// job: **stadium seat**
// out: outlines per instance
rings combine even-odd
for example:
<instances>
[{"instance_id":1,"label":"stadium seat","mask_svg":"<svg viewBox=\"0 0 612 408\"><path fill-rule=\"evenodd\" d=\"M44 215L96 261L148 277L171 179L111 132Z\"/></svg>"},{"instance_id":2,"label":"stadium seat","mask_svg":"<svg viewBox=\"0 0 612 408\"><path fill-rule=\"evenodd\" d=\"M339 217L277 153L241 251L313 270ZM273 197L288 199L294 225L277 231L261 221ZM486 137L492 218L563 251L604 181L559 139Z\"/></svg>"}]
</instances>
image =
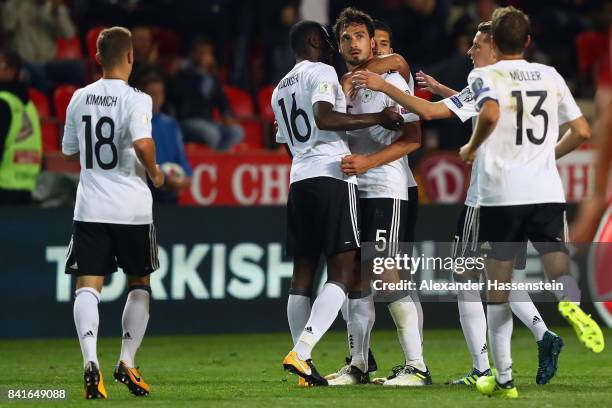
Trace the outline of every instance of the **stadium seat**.
<instances>
[{"instance_id":1,"label":"stadium seat","mask_svg":"<svg viewBox=\"0 0 612 408\"><path fill-rule=\"evenodd\" d=\"M77 87L72 85L59 85L55 90L53 94L53 98L56 115L60 122L65 122L66 116L66 110L71 98L73 94L77 89Z\"/></svg>"},{"instance_id":2,"label":"stadium seat","mask_svg":"<svg viewBox=\"0 0 612 408\"><path fill-rule=\"evenodd\" d=\"M101 31L107 27L101 26L94 26L88 30L86 34L86 38L87 52L90 59L95 62L96 49L96 44L98 36Z\"/></svg>"},{"instance_id":3,"label":"stadium seat","mask_svg":"<svg viewBox=\"0 0 612 408\"><path fill-rule=\"evenodd\" d=\"M60 151L57 123L57 120L51 115L51 111L48 100L44 93L30 87L28 90L29 96L36 107L40 118L41 124L43 151L46 152Z\"/></svg>"},{"instance_id":4,"label":"stadium seat","mask_svg":"<svg viewBox=\"0 0 612 408\"><path fill-rule=\"evenodd\" d=\"M588 76L591 74L594 67L605 54L606 47L608 46L608 39L606 33L587 31L579 34L576 38L577 55L580 74L584 76Z\"/></svg>"},{"instance_id":5,"label":"stadium seat","mask_svg":"<svg viewBox=\"0 0 612 408\"><path fill-rule=\"evenodd\" d=\"M229 101L233 111L234 115L237 119L251 118L255 115L255 111L253 101L250 95L245 91L239 88L227 85L224 86L224 91Z\"/></svg>"},{"instance_id":6,"label":"stadium seat","mask_svg":"<svg viewBox=\"0 0 612 408\"><path fill-rule=\"evenodd\" d=\"M433 94L429 91L423 88L416 88L414 92L414 95L422 99L424 99L430 101L432 100Z\"/></svg>"},{"instance_id":7,"label":"stadium seat","mask_svg":"<svg viewBox=\"0 0 612 408\"><path fill-rule=\"evenodd\" d=\"M258 109L264 120L270 122L274 122L274 114L271 105L271 99L275 86L273 85L267 85L262 87L259 91L257 95L257 101Z\"/></svg>"},{"instance_id":8,"label":"stadium seat","mask_svg":"<svg viewBox=\"0 0 612 408\"><path fill-rule=\"evenodd\" d=\"M244 138L237 146L241 146L243 151L255 150L264 149L264 135L261 121L257 119L245 119L240 121L240 124L244 130L245 133Z\"/></svg>"},{"instance_id":9,"label":"stadium seat","mask_svg":"<svg viewBox=\"0 0 612 408\"><path fill-rule=\"evenodd\" d=\"M60 60L67 59L79 59L83 57L82 53L81 44L78 36L74 36L68 39L60 37L57 37L56 42L56 58Z\"/></svg>"},{"instance_id":10,"label":"stadium seat","mask_svg":"<svg viewBox=\"0 0 612 408\"><path fill-rule=\"evenodd\" d=\"M159 46L159 54L162 56L175 56L179 55L181 39L179 34L172 30L162 27L156 27L152 29L153 33L154 40Z\"/></svg>"}]
</instances>

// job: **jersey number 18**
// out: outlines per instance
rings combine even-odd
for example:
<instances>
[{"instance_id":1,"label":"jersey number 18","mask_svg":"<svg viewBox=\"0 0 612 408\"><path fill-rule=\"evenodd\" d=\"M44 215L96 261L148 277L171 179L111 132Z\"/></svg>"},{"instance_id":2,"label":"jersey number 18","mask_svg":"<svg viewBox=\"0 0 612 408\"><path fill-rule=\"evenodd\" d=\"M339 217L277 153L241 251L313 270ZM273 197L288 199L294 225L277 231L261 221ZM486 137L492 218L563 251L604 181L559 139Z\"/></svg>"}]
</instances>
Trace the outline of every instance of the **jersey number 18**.
<instances>
[{"instance_id":1,"label":"jersey number 18","mask_svg":"<svg viewBox=\"0 0 612 408\"><path fill-rule=\"evenodd\" d=\"M110 170L117 166L118 158L118 154L117 149L113 142L114 136L114 122L111 117L102 116L95 125L95 136L97 140L92 149L92 119L91 115L83 115L82 120L85 124L85 167L89 169L93 168L93 156L95 151L96 160L100 168L104 170ZM110 148L112 153L112 157L111 161L107 163L103 162L100 156L101 150L103 145L108 145ZM102 129L105 124L108 125L109 131L108 137L105 137L102 132Z\"/></svg>"}]
</instances>

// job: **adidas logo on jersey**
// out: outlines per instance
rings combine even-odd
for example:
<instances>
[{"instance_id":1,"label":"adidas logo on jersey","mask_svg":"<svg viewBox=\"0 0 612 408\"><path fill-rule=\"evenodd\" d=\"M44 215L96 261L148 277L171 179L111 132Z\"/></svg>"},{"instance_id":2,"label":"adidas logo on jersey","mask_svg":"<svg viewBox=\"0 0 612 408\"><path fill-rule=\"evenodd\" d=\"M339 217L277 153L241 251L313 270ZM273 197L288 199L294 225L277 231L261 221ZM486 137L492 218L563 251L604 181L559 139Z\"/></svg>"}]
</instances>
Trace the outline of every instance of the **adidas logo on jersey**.
<instances>
[{"instance_id":1,"label":"adidas logo on jersey","mask_svg":"<svg viewBox=\"0 0 612 408\"><path fill-rule=\"evenodd\" d=\"M311 326L309 326L305 328L304 331L310 334L313 334L313 331Z\"/></svg>"},{"instance_id":2,"label":"adidas logo on jersey","mask_svg":"<svg viewBox=\"0 0 612 408\"><path fill-rule=\"evenodd\" d=\"M78 269L78 265L76 261L71 265L70 264L69 269L76 269L74 270Z\"/></svg>"},{"instance_id":3,"label":"adidas logo on jersey","mask_svg":"<svg viewBox=\"0 0 612 408\"><path fill-rule=\"evenodd\" d=\"M93 337L94 337L94 334L92 330L90 330L88 331L84 334L82 338Z\"/></svg>"},{"instance_id":4,"label":"adidas logo on jersey","mask_svg":"<svg viewBox=\"0 0 612 408\"><path fill-rule=\"evenodd\" d=\"M122 339L125 340L132 340L132 338L129 332L127 332L123 334Z\"/></svg>"},{"instance_id":5,"label":"adidas logo on jersey","mask_svg":"<svg viewBox=\"0 0 612 408\"><path fill-rule=\"evenodd\" d=\"M534 326L539 323L541 323L541 319L538 316L534 316L532 321L532 325L534 325Z\"/></svg>"}]
</instances>

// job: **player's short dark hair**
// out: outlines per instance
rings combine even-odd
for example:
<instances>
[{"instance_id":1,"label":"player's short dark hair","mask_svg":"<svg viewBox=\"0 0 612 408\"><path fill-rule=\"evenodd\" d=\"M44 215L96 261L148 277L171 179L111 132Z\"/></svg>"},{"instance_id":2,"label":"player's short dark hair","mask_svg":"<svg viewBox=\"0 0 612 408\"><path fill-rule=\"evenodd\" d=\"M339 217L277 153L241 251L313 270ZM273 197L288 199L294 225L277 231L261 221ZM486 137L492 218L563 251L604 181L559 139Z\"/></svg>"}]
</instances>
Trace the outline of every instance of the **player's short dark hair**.
<instances>
[{"instance_id":1,"label":"player's short dark hair","mask_svg":"<svg viewBox=\"0 0 612 408\"><path fill-rule=\"evenodd\" d=\"M8 51L0 48L0 52L4 57L5 63L9 69L10 68L15 69L16 73L16 76L18 76L21 70L23 59L14 51Z\"/></svg>"},{"instance_id":2,"label":"player's short dark hair","mask_svg":"<svg viewBox=\"0 0 612 408\"><path fill-rule=\"evenodd\" d=\"M155 83L161 83L165 84L165 80L163 75L158 69L152 68L141 73L139 77L135 79L134 84L137 88L141 90L145 90L148 85Z\"/></svg>"},{"instance_id":3,"label":"player's short dark hair","mask_svg":"<svg viewBox=\"0 0 612 408\"><path fill-rule=\"evenodd\" d=\"M307 41L309 36L313 34L321 34L323 31L321 24L317 22L308 20L304 20L293 25L290 30L289 37L290 45L295 55L302 56L306 54L307 50Z\"/></svg>"},{"instance_id":4,"label":"player's short dark hair","mask_svg":"<svg viewBox=\"0 0 612 408\"><path fill-rule=\"evenodd\" d=\"M492 21L488 20L490 21L482 22L479 25L478 23L477 31L482 33L485 34L491 34L492 26Z\"/></svg>"},{"instance_id":5,"label":"player's short dark hair","mask_svg":"<svg viewBox=\"0 0 612 408\"><path fill-rule=\"evenodd\" d=\"M132 42L131 33L127 28L116 26L101 31L97 39L96 45L100 63L104 70L112 68L119 63L124 55L132 49Z\"/></svg>"},{"instance_id":6,"label":"player's short dark hair","mask_svg":"<svg viewBox=\"0 0 612 408\"><path fill-rule=\"evenodd\" d=\"M392 30L389 25L382 21L377 19L376 18L373 22L374 26L374 30L379 30L387 32L389 34L389 38L392 43Z\"/></svg>"},{"instance_id":7,"label":"player's short dark hair","mask_svg":"<svg viewBox=\"0 0 612 408\"><path fill-rule=\"evenodd\" d=\"M531 32L531 25L529 17L521 11L511 6L507 7L501 8L495 10L492 17L492 27L491 29L492 35L499 50L504 54L518 54L524 51L528 38Z\"/></svg>"},{"instance_id":8,"label":"player's short dark hair","mask_svg":"<svg viewBox=\"0 0 612 408\"><path fill-rule=\"evenodd\" d=\"M374 21L368 14L360 10L350 7L346 7L341 12L334 25L333 30L337 40L339 43L340 35L344 28L354 24L361 25L365 25L368 33L372 39L374 36Z\"/></svg>"}]
</instances>

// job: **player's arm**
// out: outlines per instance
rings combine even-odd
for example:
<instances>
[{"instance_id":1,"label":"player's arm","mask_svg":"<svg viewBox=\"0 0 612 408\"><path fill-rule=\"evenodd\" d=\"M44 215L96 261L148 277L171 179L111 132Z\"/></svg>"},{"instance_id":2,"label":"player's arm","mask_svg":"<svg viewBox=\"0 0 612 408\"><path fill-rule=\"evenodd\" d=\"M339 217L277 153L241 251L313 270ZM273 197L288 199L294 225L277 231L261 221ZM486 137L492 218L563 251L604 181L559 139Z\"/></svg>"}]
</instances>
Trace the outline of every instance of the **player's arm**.
<instances>
[{"instance_id":1,"label":"player's arm","mask_svg":"<svg viewBox=\"0 0 612 408\"><path fill-rule=\"evenodd\" d=\"M425 73L421 70L415 74L417 81L418 86L427 90L436 95L438 95L444 98L448 98L452 96L457 94L458 92L440 83L433 77Z\"/></svg>"},{"instance_id":2,"label":"player's arm","mask_svg":"<svg viewBox=\"0 0 612 408\"><path fill-rule=\"evenodd\" d=\"M156 162L156 154L155 143L151 136L152 132L151 122L152 114L152 102L151 97L143 93L136 93L131 102L131 111L129 115L129 131L131 136L132 144L136 154L141 163L145 168L149 177L157 189L164 184L165 179L164 174Z\"/></svg>"},{"instance_id":3,"label":"player's arm","mask_svg":"<svg viewBox=\"0 0 612 408\"><path fill-rule=\"evenodd\" d=\"M62 153L65 159L69 161L75 161L79 160L80 154L79 149L79 145L76 126L73 119L73 103L76 99L77 91L73 95L69 104L66 110L66 121L64 125L64 131L62 139Z\"/></svg>"},{"instance_id":4,"label":"player's arm","mask_svg":"<svg viewBox=\"0 0 612 408\"><path fill-rule=\"evenodd\" d=\"M586 119L582 116L568 123L570 127L565 133L561 139L556 145L555 150L555 158L558 159L564 156L574 150L591 137L591 129Z\"/></svg>"},{"instance_id":5,"label":"player's arm","mask_svg":"<svg viewBox=\"0 0 612 408\"><path fill-rule=\"evenodd\" d=\"M318 128L322 130L337 131L347 131L361 129L376 125L380 125L391 130L399 130L403 122L402 117L391 108L387 108L380 112L367 114L350 114L334 111L332 103L323 101L318 101L313 104L313 110L315 122Z\"/></svg>"},{"instance_id":6,"label":"player's arm","mask_svg":"<svg viewBox=\"0 0 612 408\"><path fill-rule=\"evenodd\" d=\"M164 175L156 162L156 157L155 144L152 138L147 137L138 139L133 142L133 147L138 158L145 168L154 186L158 188L164 184Z\"/></svg>"},{"instance_id":7,"label":"player's arm","mask_svg":"<svg viewBox=\"0 0 612 408\"><path fill-rule=\"evenodd\" d=\"M600 122L597 127L598 135L597 157L595 165L595 178L593 194L582 201L575 222L570 228L571 234L571 241L581 243L591 242L595 235L602 216L607 208L606 200L610 177L612 170L612 100L603 112Z\"/></svg>"},{"instance_id":8,"label":"player's arm","mask_svg":"<svg viewBox=\"0 0 612 408\"><path fill-rule=\"evenodd\" d=\"M378 56L373 58L363 63L350 72L345 73L341 79L341 83L344 93L348 95L351 93L353 75L362 70L368 70L377 74L382 74L391 71L397 71L407 82L410 77L410 70L409 66L403 57L398 54L388 54L390 55Z\"/></svg>"},{"instance_id":9,"label":"player's arm","mask_svg":"<svg viewBox=\"0 0 612 408\"><path fill-rule=\"evenodd\" d=\"M373 72L367 71L359 71L353 76L352 83L355 88L367 88L375 91L379 91L386 94L397 103L426 120L453 118L453 114L447 106L442 101L433 103L424 99L411 95L403 91L392 84L386 81L379 75Z\"/></svg>"},{"instance_id":10,"label":"player's arm","mask_svg":"<svg viewBox=\"0 0 612 408\"><path fill-rule=\"evenodd\" d=\"M469 164L473 162L478 148L494 130L499 119L500 112L498 102L488 98L483 104L480 110L475 128L469 142L460 149L460 155L462 160Z\"/></svg>"},{"instance_id":11,"label":"player's arm","mask_svg":"<svg viewBox=\"0 0 612 408\"><path fill-rule=\"evenodd\" d=\"M368 171L369 169L387 164L407 155L420 148L421 144L421 132L420 121L404 123L402 134L393 143L377 152L367 155L353 154L346 156L342 159L341 166L342 171L348 175L355 175L362 174Z\"/></svg>"}]
</instances>

